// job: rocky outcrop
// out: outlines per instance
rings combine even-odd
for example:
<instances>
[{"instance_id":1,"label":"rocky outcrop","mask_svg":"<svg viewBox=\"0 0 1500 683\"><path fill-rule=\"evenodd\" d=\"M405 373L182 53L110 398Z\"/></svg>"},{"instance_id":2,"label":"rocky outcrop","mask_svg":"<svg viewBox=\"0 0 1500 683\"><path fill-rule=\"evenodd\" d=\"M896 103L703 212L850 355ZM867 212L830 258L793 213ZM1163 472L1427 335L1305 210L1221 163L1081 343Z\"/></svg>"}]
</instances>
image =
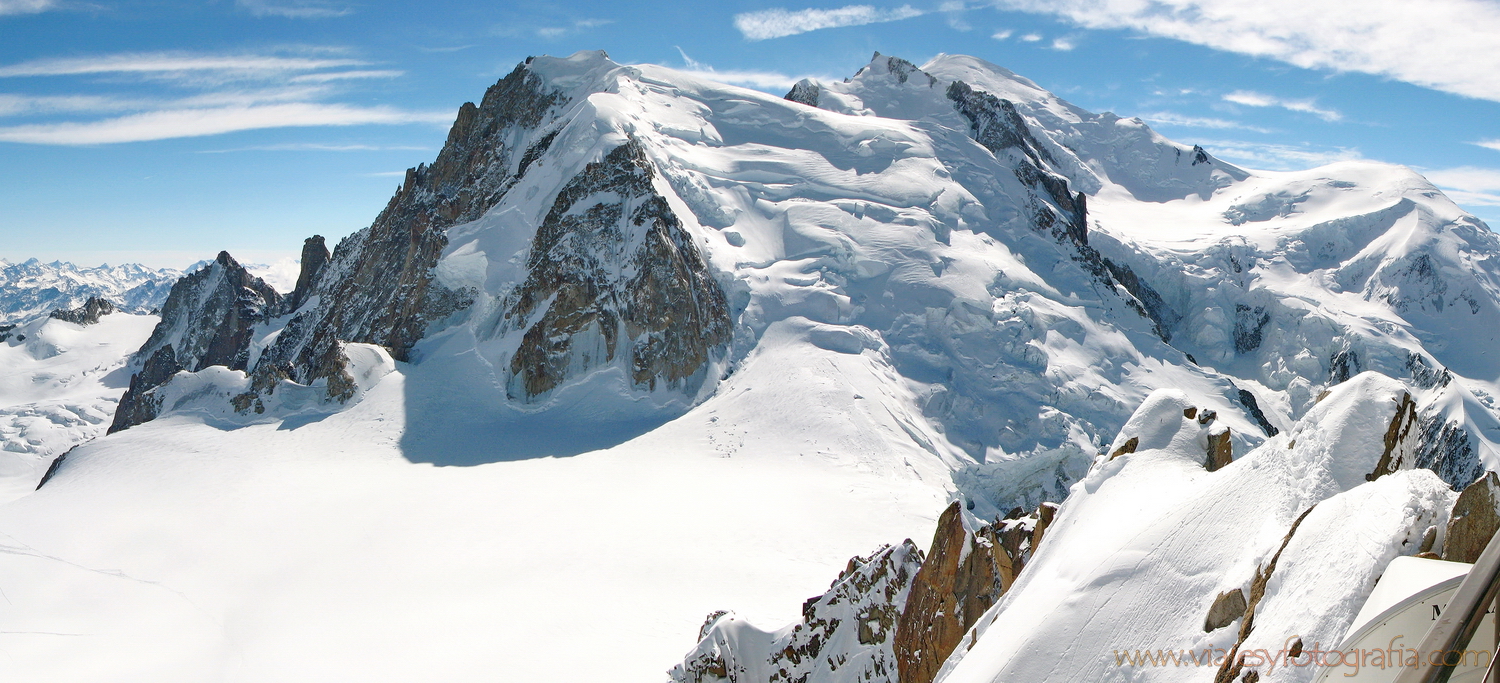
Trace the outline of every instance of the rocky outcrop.
<instances>
[{"instance_id":1,"label":"rocky outcrop","mask_svg":"<svg viewBox=\"0 0 1500 683\"><path fill-rule=\"evenodd\" d=\"M1485 474L1463 489L1453 507L1447 527L1441 555L1444 561L1474 563L1500 527L1500 478L1492 471Z\"/></svg>"},{"instance_id":2,"label":"rocky outcrop","mask_svg":"<svg viewBox=\"0 0 1500 683\"><path fill-rule=\"evenodd\" d=\"M1236 396L1240 404L1245 408L1247 413L1257 424L1268 437L1278 435L1280 430L1271 423L1261 408L1254 394L1248 390L1236 388Z\"/></svg>"},{"instance_id":3,"label":"rocky outcrop","mask_svg":"<svg viewBox=\"0 0 1500 683\"><path fill-rule=\"evenodd\" d=\"M114 431L153 418L157 408L141 391L150 391L150 378L168 377L178 369L194 371L213 364L251 372L253 394L273 391L281 379L309 385L323 379L331 399L347 399L354 391L341 344L351 341L385 346L397 360L404 360L434 322L443 320L472 303L471 293L452 291L436 282L435 266L447 244L446 228L476 219L494 206L545 150L553 137L532 135L565 100L522 64L488 90L480 104L464 103L435 162L408 170L403 184L371 226L345 238L331 254L319 235L305 241L297 287L284 301L271 288L255 289L260 304L234 309L246 314L228 318L211 305L203 311L188 305L188 291L163 307L163 325L138 355L150 367L139 372L116 417ZM248 328L269 314L291 316L270 347L263 350L254 367L247 367ZM236 407L259 405L254 395L236 397ZM228 255L221 254L212 272L225 271Z\"/></svg>"},{"instance_id":4,"label":"rocky outcrop","mask_svg":"<svg viewBox=\"0 0 1500 683\"><path fill-rule=\"evenodd\" d=\"M315 235L305 239L301 255L299 275L292 293L287 296L284 302L284 311L289 312L297 310L311 295L330 259L331 255L322 236Z\"/></svg>"},{"instance_id":5,"label":"rocky outcrop","mask_svg":"<svg viewBox=\"0 0 1500 683\"><path fill-rule=\"evenodd\" d=\"M1230 624L1245 615L1248 605L1242 589L1236 588L1231 590L1222 592L1216 597L1206 616L1203 628L1204 632L1211 632Z\"/></svg>"},{"instance_id":6,"label":"rocky outcrop","mask_svg":"<svg viewBox=\"0 0 1500 683\"><path fill-rule=\"evenodd\" d=\"M982 614L990 608L1015 581L1040 538L1036 530L1045 530L1044 517L1049 524L1056 510L1036 511L1023 520L1016 510L1010 519L998 521L971 533L964 526L960 503L954 502L940 516L931 549L916 578L896 629L895 654L901 683L931 683L938 670Z\"/></svg>"},{"instance_id":7,"label":"rocky outcrop","mask_svg":"<svg viewBox=\"0 0 1500 683\"><path fill-rule=\"evenodd\" d=\"M639 142L633 138L590 165L564 186L536 233L527 261L529 277L509 298L496 332L525 328L521 345L510 361L509 396L527 401L550 392L568 378L613 361L618 353L626 353L633 383L647 390L666 387L694 390L715 350L728 341L731 324L727 301L703 257L664 198L652 186L654 171Z\"/></svg>"},{"instance_id":8,"label":"rocky outcrop","mask_svg":"<svg viewBox=\"0 0 1500 683\"><path fill-rule=\"evenodd\" d=\"M1383 437L1384 450L1374 470L1365 477L1369 482L1387 474L1413 466L1414 462L1409 459L1412 454L1413 446L1410 438L1417 421L1416 402L1410 394L1403 392L1401 399Z\"/></svg>"},{"instance_id":9,"label":"rocky outcrop","mask_svg":"<svg viewBox=\"0 0 1500 683\"><path fill-rule=\"evenodd\" d=\"M1214 683L1232 683L1241 673L1245 666L1244 658L1240 656L1239 649L1253 631L1256 611L1260 601L1264 598L1267 585L1274 573L1280 558L1301 524L1317 505L1315 504L1302 512L1290 527L1278 548L1267 563L1257 568L1249 589L1249 596L1245 601L1240 630L1236 641L1232 646L1215 676Z\"/></svg>"},{"instance_id":10,"label":"rocky outcrop","mask_svg":"<svg viewBox=\"0 0 1500 683\"><path fill-rule=\"evenodd\" d=\"M1139 302L1138 311L1154 323L1156 333L1165 342L1170 343L1172 339L1172 329L1182 320L1182 315L1172 308L1158 292L1142 279L1129 267L1101 257L1104 267L1127 292Z\"/></svg>"},{"instance_id":11,"label":"rocky outcrop","mask_svg":"<svg viewBox=\"0 0 1500 683\"><path fill-rule=\"evenodd\" d=\"M102 316L114 313L117 309L111 302L99 297L89 297L83 305L72 309L55 309L48 315L51 318L82 325L96 324Z\"/></svg>"},{"instance_id":12,"label":"rocky outcrop","mask_svg":"<svg viewBox=\"0 0 1500 683\"><path fill-rule=\"evenodd\" d=\"M1204 468L1211 472L1215 471L1230 464L1233 460L1232 431L1227 427L1217 433L1211 433L1208 438L1208 444Z\"/></svg>"},{"instance_id":13,"label":"rocky outcrop","mask_svg":"<svg viewBox=\"0 0 1500 683\"><path fill-rule=\"evenodd\" d=\"M1263 307L1253 307L1243 304L1235 304L1236 313L1233 334L1234 347L1237 354L1246 354L1259 348L1262 342L1264 330L1271 320L1270 314L1265 311Z\"/></svg>"},{"instance_id":14,"label":"rocky outcrop","mask_svg":"<svg viewBox=\"0 0 1500 683\"><path fill-rule=\"evenodd\" d=\"M802 79L796 83L784 97L786 100L800 103L813 107L817 107L819 101L821 89L816 83L808 79Z\"/></svg>"},{"instance_id":15,"label":"rocky outcrop","mask_svg":"<svg viewBox=\"0 0 1500 683\"><path fill-rule=\"evenodd\" d=\"M1037 165L1053 161L1052 156L1032 134L1012 102L973 88L963 81L954 81L945 93L960 114L970 123L972 136L976 142L997 154L1006 149L1017 149Z\"/></svg>"},{"instance_id":16,"label":"rocky outcrop","mask_svg":"<svg viewBox=\"0 0 1500 683\"><path fill-rule=\"evenodd\" d=\"M673 683L793 683L810 680L845 683L897 683L897 672L892 647L898 619L923 558L921 550L908 540L899 545L882 548L869 556L852 558L825 594L810 599L803 605L803 620L764 639L741 637L751 626L729 611L712 612L700 630L698 646L668 674Z\"/></svg>"},{"instance_id":17,"label":"rocky outcrop","mask_svg":"<svg viewBox=\"0 0 1500 683\"><path fill-rule=\"evenodd\" d=\"M175 284L161 312L162 319L135 357L142 367L132 378L109 429L111 433L154 419L160 406L160 399L152 396L153 391L170 380L180 370L195 372L211 366L224 366L232 370L247 370L253 329L281 308L282 297L271 287L250 273L226 252L221 252L212 263L183 277Z\"/></svg>"}]
</instances>

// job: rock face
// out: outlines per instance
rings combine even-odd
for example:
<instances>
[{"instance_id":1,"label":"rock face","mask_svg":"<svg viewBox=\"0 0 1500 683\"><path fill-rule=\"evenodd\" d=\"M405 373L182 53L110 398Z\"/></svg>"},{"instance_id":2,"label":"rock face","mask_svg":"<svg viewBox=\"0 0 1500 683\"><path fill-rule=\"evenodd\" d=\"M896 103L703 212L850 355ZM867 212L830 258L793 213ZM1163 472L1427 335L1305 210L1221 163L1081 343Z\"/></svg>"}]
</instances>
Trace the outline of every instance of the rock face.
<instances>
[{"instance_id":1,"label":"rock face","mask_svg":"<svg viewBox=\"0 0 1500 683\"><path fill-rule=\"evenodd\" d=\"M153 390L164 384L179 370L194 372L219 364L233 370L247 370L253 329L281 308L282 297L261 279L252 275L226 252L221 252L213 262L177 281L161 311L162 319L136 357L142 368L132 378L109 430L110 434L155 418L160 405L159 399L152 396Z\"/></svg>"},{"instance_id":2,"label":"rock face","mask_svg":"<svg viewBox=\"0 0 1500 683\"><path fill-rule=\"evenodd\" d=\"M89 297L82 306L70 309L56 309L50 313L49 317L81 325L88 325L97 323L101 316L113 313L117 310L115 306L107 300L97 297Z\"/></svg>"},{"instance_id":3,"label":"rock face","mask_svg":"<svg viewBox=\"0 0 1500 683\"><path fill-rule=\"evenodd\" d=\"M620 359L636 389L645 392L672 390L695 394L731 336L729 305L703 254L656 184L662 181L641 143L633 137L549 188L530 185L524 202L543 189L556 193L527 250L524 278L508 291L481 291L482 283L451 285L437 274L453 227L477 222L541 164L554 173L548 152L569 121L560 114L573 103L564 86L550 85L527 61L488 90L480 105L464 104L435 162L409 170L401 187L372 225L343 240L330 255L321 237L311 237L303 244L302 267L295 289L282 300L267 288L255 316L229 320L211 310L186 316L183 302L170 304L161 330L186 340L213 340L211 349L183 349L178 341L154 340L138 356L141 367L116 429L153 418L157 409L140 397L179 369L195 371L213 363L250 374L249 392L235 394L231 402L236 412L260 411L281 382L326 386L326 398L343 401L353 396L355 386L342 345L360 343L384 346L395 360L408 361L414 345L435 330L470 321L481 344L503 338L517 347L502 358L508 399L534 403L570 379ZM270 344L247 353L249 326L274 317L280 328L267 327L258 334ZM468 311L478 296L487 301L482 316Z\"/></svg>"},{"instance_id":4,"label":"rock face","mask_svg":"<svg viewBox=\"0 0 1500 683\"><path fill-rule=\"evenodd\" d=\"M1448 561L1474 563L1500 527L1500 478L1493 472L1486 472L1484 475L1465 488L1454 505L1443 544L1442 559Z\"/></svg>"},{"instance_id":5,"label":"rock face","mask_svg":"<svg viewBox=\"0 0 1500 683\"><path fill-rule=\"evenodd\" d=\"M932 547L915 581L896 629L895 654L901 683L930 683L947 657L960 643L973 625L1015 581L1055 510L1053 506L1033 513L1033 519L1020 519L1019 511L1012 512L1015 518L982 527L971 534L964 526L960 504L954 501L940 516Z\"/></svg>"},{"instance_id":6,"label":"rock face","mask_svg":"<svg viewBox=\"0 0 1500 683\"><path fill-rule=\"evenodd\" d=\"M523 342L511 361L510 397L529 400L552 390L568 377L613 360L618 352L628 352L633 381L639 388L655 389L658 383L677 389L689 382L700 383L712 350L727 341L731 325L727 302L700 253L665 200L652 189L653 170L638 141L632 139L580 172L561 190L534 238L528 261L529 278L511 296L499 331L525 328ZM599 245L619 245L601 250Z\"/></svg>"},{"instance_id":7,"label":"rock face","mask_svg":"<svg viewBox=\"0 0 1500 683\"><path fill-rule=\"evenodd\" d=\"M1236 588L1221 593L1217 596L1205 618L1203 630L1208 633L1230 624L1244 615L1248 606L1242 589Z\"/></svg>"},{"instance_id":8,"label":"rock face","mask_svg":"<svg viewBox=\"0 0 1500 683\"><path fill-rule=\"evenodd\" d=\"M700 630L700 642L684 661L668 672L673 683L763 682L792 683L803 681L898 683L892 646L899 616L922 560L922 552L909 540L899 545L882 548L869 556L853 558L825 594L808 600L804 605L802 621L773 635L761 632L759 637L746 637L755 628L729 612L713 612Z\"/></svg>"},{"instance_id":9,"label":"rock face","mask_svg":"<svg viewBox=\"0 0 1500 683\"><path fill-rule=\"evenodd\" d=\"M311 295L314 288L327 265L331 257L322 236L315 235L305 240L301 255L299 275L292 293L288 295L284 301L284 311L289 312L297 310Z\"/></svg>"},{"instance_id":10,"label":"rock face","mask_svg":"<svg viewBox=\"0 0 1500 683\"><path fill-rule=\"evenodd\" d=\"M561 96L545 88L540 79L521 65L487 91L480 105L465 102L435 162L408 170L404 182L372 225L341 241L323 268L307 270L321 258L306 259L309 248L317 255L317 244L304 245L304 269L298 284L299 310L261 360L263 375L280 374L302 384L337 376L343 371L336 347L340 341L376 344L388 348L395 359L406 360L412 346L425 335L429 326L470 305L473 293L455 292L435 282L435 267L447 243L446 228L476 219L494 206L546 148L547 138L534 149L518 150L509 141L541 125L552 108L565 102Z\"/></svg>"},{"instance_id":11,"label":"rock face","mask_svg":"<svg viewBox=\"0 0 1500 683\"><path fill-rule=\"evenodd\" d=\"M787 100L807 105L813 107L817 107L820 95L820 87L814 82L808 79L803 79L796 83L792 88L784 97Z\"/></svg>"}]
</instances>

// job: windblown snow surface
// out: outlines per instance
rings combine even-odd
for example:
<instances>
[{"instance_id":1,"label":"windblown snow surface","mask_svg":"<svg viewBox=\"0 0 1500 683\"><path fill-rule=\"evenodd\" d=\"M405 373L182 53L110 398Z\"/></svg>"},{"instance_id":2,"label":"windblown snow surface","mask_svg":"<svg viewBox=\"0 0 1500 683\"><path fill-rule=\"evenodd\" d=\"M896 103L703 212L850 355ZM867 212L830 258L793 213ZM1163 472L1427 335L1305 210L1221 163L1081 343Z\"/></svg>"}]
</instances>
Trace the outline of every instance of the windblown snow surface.
<instances>
[{"instance_id":1,"label":"windblown snow surface","mask_svg":"<svg viewBox=\"0 0 1500 683\"><path fill-rule=\"evenodd\" d=\"M975 646L947 665L947 681L1203 680L1209 671L1117 668L1109 650L1232 643L1237 627L1203 634L1202 615L1216 592L1245 584L1313 502L1270 582L1250 647L1294 628L1337 639L1385 563L1445 516L1452 489L1496 464L1500 240L1410 169L1358 161L1296 173L1249 172L1162 138L1138 120L1086 113L1005 70L969 57L941 56L920 68L881 55L846 83L819 84L816 108L655 66L618 66L599 53L533 60L525 67L568 103L514 148L554 135L546 152L480 220L450 228L438 280L475 296L473 306L432 326L405 363L374 346L347 346L359 392L343 405L309 391L279 391L263 413L235 413L227 404L250 380L221 367L176 376L160 418L78 446L43 489L0 506L0 646L7 680L36 681L659 681L693 644L704 614L727 607L768 631L797 619L804 598L822 593L849 558L908 537L926 543L938 514L955 497L971 503L972 521L1066 497L1058 522L1014 589L983 619ZM508 399L506 367L519 339L492 335L494 312L525 277L529 241L567 179L634 137L656 169L651 182L705 254L729 298L736 328L728 349L694 392L636 389L622 360L576 378L534 403ZM1403 470L1371 481L1385 428L1406 391L1434 447L1408 446ZM1202 431L1182 410L1215 410L1240 460L1212 474L1202 468ZM261 328L256 349L272 344L284 319ZM1139 437L1136 453L1108 458L1127 437ZM1083 215L1086 237L1064 226Z\"/></svg>"},{"instance_id":2,"label":"windblown snow surface","mask_svg":"<svg viewBox=\"0 0 1500 683\"><path fill-rule=\"evenodd\" d=\"M14 327L0 343L0 501L10 501L34 490L54 459L75 445L104 434L130 377L126 358L145 341L158 319L154 316L117 313L101 317L98 323L85 326L45 317Z\"/></svg>"}]
</instances>

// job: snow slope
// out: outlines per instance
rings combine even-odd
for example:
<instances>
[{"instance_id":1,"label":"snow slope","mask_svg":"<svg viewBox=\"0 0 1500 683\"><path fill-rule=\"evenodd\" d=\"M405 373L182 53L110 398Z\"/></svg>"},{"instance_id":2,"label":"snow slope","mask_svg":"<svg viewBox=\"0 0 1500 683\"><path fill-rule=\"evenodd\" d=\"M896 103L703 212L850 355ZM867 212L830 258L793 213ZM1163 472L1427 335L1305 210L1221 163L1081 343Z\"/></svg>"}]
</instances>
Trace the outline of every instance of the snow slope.
<instances>
[{"instance_id":1,"label":"snow slope","mask_svg":"<svg viewBox=\"0 0 1500 683\"><path fill-rule=\"evenodd\" d=\"M85 326L46 317L15 327L0 344L0 480L0 501L9 501L33 490L55 458L75 445L104 434L128 380L127 359L149 335L158 318L119 312L101 317L98 323Z\"/></svg>"},{"instance_id":2,"label":"snow slope","mask_svg":"<svg viewBox=\"0 0 1500 683\"><path fill-rule=\"evenodd\" d=\"M1284 651L1299 637L1307 649L1338 644L1388 562L1396 556L1414 554L1430 529L1442 529L1456 494L1428 469L1406 470L1368 480L1386 449L1381 440L1406 388L1376 373L1364 373L1340 385L1288 431L1215 473L1201 468L1201 427L1182 413L1192 404L1182 393L1165 390L1149 398L1121 432L1142 439L1136 452L1103 462L1074 488L1033 562L1005 598L978 622L975 646L955 652L937 679L944 682L1011 680L1084 681L1202 681L1213 675L1215 666L1152 666L1119 661L1137 651L1213 652L1214 664L1235 652ZM1219 593L1239 589L1250 596L1261 573L1268 573L1247 640L1239 641L1243 617L1205 634L1204 620ZM1311 681L1318 668L1262 665L1260 681Z\"/></svg>"},{"instance_id":3,"label":"snow slope","mask_svg":"<svg viewBox=\"0 0 1500 683\"><path fill-rule=\"evenodd\" d=\"M1276 577L1314 576L1297 587L1269 583L1266 616L1251 639L1292 628L1333 635L1348 622L1380 563L1441 518L1456 486L1497 460L1496 369L1482 344L1500 303L1496 237L1407 170L1364 163L1282 175L1243 170L1161 137L1137 120L1081 111L1010 72L969 57L942 56L921 67L881 55L846 83L810 84L797 103L650 65L619 66L599 52L530 60L491 91L521 99L464 107L439 164L415 169L375 225L345 240L296 306L224 336L246 340L244 371L218 366L169 374L151 396L160 412L75 450L41 491L0 506L0 582L8 596L0 642L19 681L114 680L663 680L708 612L731 607L759 633L776 632L854 556L930 535L939 510L961 497L975 520L1069 496L1047 540L952 680L1094 679L1112 675L1098 649L1127 638L1184 639L1203 610L1173 604L1246 582L1309 504L1323 501L1303 523L1330 535L1361 514L1357 552L1288 551ZM1384 478L1362 479L1404 380L1416 397L1412 435ZM1183 409L1215 412L1239 460L1213 474L1203 470L1207 433ZM1315 599L1283 598L1331 577L1356 582ZM1128 436L1140 438L1137 453L1108 459Z\"/></svg>"}]
</instances>

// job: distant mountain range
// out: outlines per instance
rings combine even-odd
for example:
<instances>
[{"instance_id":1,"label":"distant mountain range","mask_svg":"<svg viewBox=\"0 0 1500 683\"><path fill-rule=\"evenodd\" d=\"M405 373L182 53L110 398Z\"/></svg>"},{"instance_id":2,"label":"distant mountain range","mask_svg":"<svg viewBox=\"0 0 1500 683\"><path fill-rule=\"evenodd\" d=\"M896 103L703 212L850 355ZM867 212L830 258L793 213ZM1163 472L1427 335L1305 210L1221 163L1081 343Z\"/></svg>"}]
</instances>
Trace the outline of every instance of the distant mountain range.
<instances>
[{"instance_id":1,"label":"distant mountain range","mask_svg":"<svg viewBox=\"0 0 1500 683\"><path fill-rule=\"evenodd\" d=\"M113 266L81 267L72 263L57 261L46 263L34 258L15 264L0 258L0 323L10 323L32 319L56 309L70 309L81 305L90 297L105 298L127 313L147 313L162 306L172 285L184 272L173 269L153 269L137 264L128 264Z\"/></svg>"},{"instance_id":2,"label":"distant mountain range","mask_svg":"<svg viewBox=\"0 0 1500 683\"><path fill-rule=\"evenodd\" d=\"M107 299L123 312L139 314L151 313L163 305L173 284L187 272L193 272L211 263L208 259L195 263L182 270L168 268L156 269L133 263L112 266L80 267L70 262L56 261L48 263L32 258L18 264L0 258L0 324L23 322L45 315L54 310L78 308L92 296ZM277 288L287 287L281 265L245 264L247 270Z\"/></svg>"}]
</instances>

